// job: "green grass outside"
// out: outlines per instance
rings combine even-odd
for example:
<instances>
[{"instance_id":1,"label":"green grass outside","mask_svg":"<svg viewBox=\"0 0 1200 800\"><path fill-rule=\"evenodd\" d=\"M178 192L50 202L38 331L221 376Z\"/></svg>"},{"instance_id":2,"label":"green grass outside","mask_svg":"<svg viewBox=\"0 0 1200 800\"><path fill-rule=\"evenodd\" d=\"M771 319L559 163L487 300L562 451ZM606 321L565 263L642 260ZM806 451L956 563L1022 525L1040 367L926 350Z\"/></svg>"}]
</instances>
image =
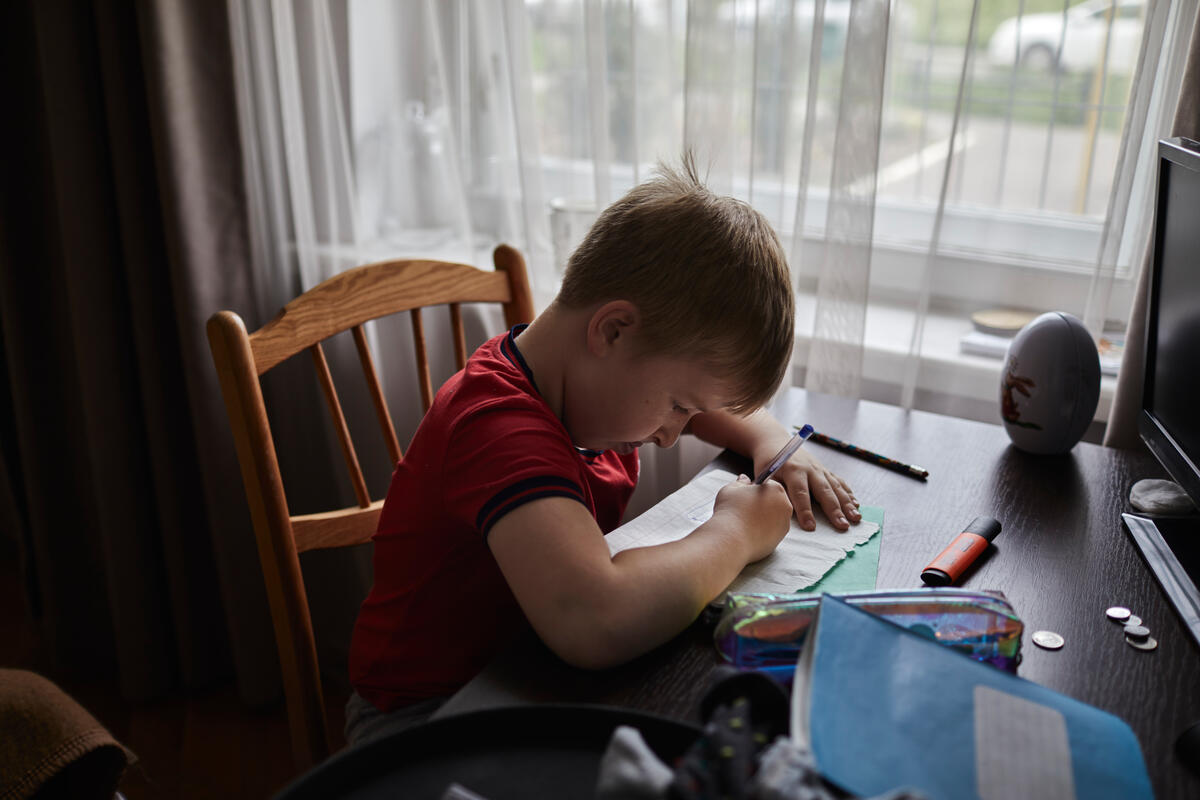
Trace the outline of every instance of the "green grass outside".
<instances>
[{"instance_id":1,"label":"green grass outside","mask_svg":"<svg viewBox=\"0 0 1200 800\"><path fill-rule=\"evenodd\" d=\"M1011 115L1014 120L1033 123L1049 123L1055 104L1058 108L1054 118L1056 124L1084 124L1096 110L1092 102L1093 92L1098 90L1089 74L1059 74L1056 96L1054 77L1044 72L1022 69L1017 72L1015 84L1010 70L978 70L971 82L964 109L972 116L1009 117L1011 93ZM893 85L894 103L919 108L926 104L930 110L953 112L957 92L957 80L933 78L928 86L928 100L925 100L924 75L914 68L908 75L899 75ZM1129 76L1109 76L1104 86L1104 93L1101 102L1101 128L1116 130L1122 125L1130 84Z\"/></svg>"},{"instance_id":2,"label":"green grass outside","mask_svg":"<svg viewBox=\"0 0 1200 800\"><path fill-rule=\"evenodd\" d=\"M1109 75L1103 86L1103 96L1097 100L1092 96L1102 88L1094 84L1092 74L1063 72L1056 75L1042 70L1019 68L1014 78L1012 69L993 68L977 63L974 75L969 80L964 106L965 113L972 117L1010 118L1015 121L1043 125L1051 121L1052 111L1055 125L1089 125L1093 115L1099 114L1099 128L1118 132L1123 125L1132 77L1124 75ZM890 77L889 102L894 108L952 113L957 99L958 85L957 75L950 77L930 76L927 88L924 64L917 62L897 66ZM840 82L841 63L834 61L823 72L820 92L835 106Z\"/></svg>"}]
</instances>

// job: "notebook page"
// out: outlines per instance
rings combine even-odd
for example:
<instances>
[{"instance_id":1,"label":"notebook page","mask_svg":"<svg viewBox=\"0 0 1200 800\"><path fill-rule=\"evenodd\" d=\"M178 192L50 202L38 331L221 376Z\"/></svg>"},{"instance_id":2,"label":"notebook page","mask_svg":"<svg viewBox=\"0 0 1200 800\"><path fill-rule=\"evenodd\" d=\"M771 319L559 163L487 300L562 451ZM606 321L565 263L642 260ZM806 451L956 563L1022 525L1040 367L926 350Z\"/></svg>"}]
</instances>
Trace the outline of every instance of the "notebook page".
<instances>
[{"instance_id":1,"label":"notebook page","mask_svg":"<svg viewBox=\"0 0 1200 800\"><path fill-rule=\"evenodd\" d=\"M863 521L840 533L817 511L815 531L803 531L793 517L788 534L771 555L747 566L727 590L739 592L795 592L812 586L856 546L865 543L879 528L877 523ZM728 471L713 470L697 477L646 512L609 533L606 538L612 554L634 547L651 546L681 539L711 517L717 491L738 477Z\"/></svg>"}]
</instances>

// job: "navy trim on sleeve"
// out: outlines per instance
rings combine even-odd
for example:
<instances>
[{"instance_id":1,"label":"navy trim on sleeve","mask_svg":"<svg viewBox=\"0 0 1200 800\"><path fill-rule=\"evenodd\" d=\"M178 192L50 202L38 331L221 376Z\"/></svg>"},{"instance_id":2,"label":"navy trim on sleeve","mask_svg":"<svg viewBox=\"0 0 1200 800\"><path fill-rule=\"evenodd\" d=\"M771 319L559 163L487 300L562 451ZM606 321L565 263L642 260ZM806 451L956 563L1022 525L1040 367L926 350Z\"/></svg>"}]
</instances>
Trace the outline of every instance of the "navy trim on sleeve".
<instances>
[{"instance_id":1,"label":"navy trim on sleeve","mask_svg":"<svg viewBox=\"0 0 1200 800\"><path fill-rule=\"evenodd\" d=\"M482 537L486 540L490 532L491 527L505 515L528 502L538 499L557 496L574 500L586 506L582 498L568 491L559 489L546 489L541 491L537 491L515 498L509 503L499 508L488 518L480 529Z\"/></svg>"},{"instance_id":2,"label":"navy trim on sleeve","mask_svg":"<svg viewBox=\"0 0 1200 800\"><path fill-rule=\"evenodd\" d=\"M558 495L573 498L586 505L584 492L576 482L561 477L544 475L531 477L516 482L499 491L480 508L476 521L476 527L486 536L487 531L497 519L522 504L536 497Z\"/></svg>"}]
</instances>

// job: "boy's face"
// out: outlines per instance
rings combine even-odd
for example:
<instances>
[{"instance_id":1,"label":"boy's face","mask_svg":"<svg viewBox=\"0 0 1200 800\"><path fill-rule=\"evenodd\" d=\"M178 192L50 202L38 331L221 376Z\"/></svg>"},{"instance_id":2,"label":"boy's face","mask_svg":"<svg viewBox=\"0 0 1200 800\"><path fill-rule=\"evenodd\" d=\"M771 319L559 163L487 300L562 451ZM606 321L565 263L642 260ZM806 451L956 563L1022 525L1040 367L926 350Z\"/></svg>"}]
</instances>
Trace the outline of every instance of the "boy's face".
<instances>
[{"instance_id":1,"label":"boy's face","mask_svg":"<svg viewBox=\"0 0 1200 800\"><path fill-rule=\"evenodd\" d=\"M690 418L700 412L720 409L729 406L731 395L724 382L715 378L699 363L675 357L636 356L622 350L600 364L577 397L570 398L564 421L577 446L595 450L613 450L625 454L644 444L654 443L663 448L673 446Z\"/></svg>"}]
</instances>

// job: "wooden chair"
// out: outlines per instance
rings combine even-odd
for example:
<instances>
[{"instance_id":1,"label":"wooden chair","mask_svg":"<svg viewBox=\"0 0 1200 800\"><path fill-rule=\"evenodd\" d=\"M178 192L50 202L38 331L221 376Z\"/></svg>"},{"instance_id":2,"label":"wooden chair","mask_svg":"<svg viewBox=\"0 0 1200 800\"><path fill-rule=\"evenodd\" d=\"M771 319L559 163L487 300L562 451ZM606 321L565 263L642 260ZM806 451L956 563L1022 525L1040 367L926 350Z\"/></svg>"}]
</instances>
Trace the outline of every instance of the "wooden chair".
<instances>
[{"instance_id":1,"label":"wooden chair","mask_svg":"<svg viewBox=\"0 0 1200 800\"><path fill-rule=\"evenodd\" d=\"M207 321L207 332L236 445L274 625L296 763L302 771L321 761L331 753L313 631L298 556L303 551L365 543L374 535L383 501L370 499L320 342L343 331L351 330L392 462L403 457L362 327L365 322L409 310L415 339L417 377L425 410L429 409L433 396L420 308L448 304L458 367L462 369L467 357L459 303L490 302L502 304L507 326L532 321L533 307L524 260L516 250L503 244L494 251L495 273L462 264L424 260L397 260L361 266L335 276L287 303L275 318L249 335L241 318L231 310L218 311ZM304 349L310 353L339 438L358 506L296 516L290 513L260 384L261 375Z\"/></svg>"}]
</instances>

